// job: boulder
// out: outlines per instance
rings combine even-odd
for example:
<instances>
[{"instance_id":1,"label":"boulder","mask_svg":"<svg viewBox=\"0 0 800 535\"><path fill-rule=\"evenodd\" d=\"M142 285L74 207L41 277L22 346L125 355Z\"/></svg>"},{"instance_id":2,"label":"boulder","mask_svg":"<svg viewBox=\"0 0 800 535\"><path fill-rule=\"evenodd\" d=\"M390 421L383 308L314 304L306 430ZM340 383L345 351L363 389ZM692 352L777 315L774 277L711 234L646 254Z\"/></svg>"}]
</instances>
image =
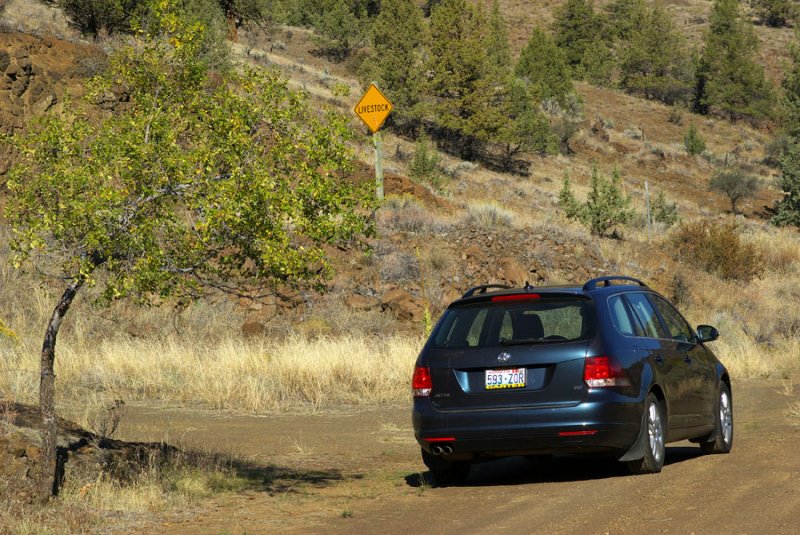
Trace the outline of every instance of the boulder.
<instances>
[{"instance_id":1,"label":"boulder","mask_svg":"<svg viewBox=\"0 0 800 535\"><path fill-rule=\"evenodd\" d=\"M352 309L360 311L365 311L373 309L377 307L381 304L379 300L373 297L364 296L356 294L350 296L345 299L345 303Z\"/></svg>"},{"instance_id":2,"label":"boulder","mask_svg":"<svg viewBox=\"0 0 800 535\"><path fill-rule=\"evenodd\" d=\"M530 279L528 270L524 269L515 258L510 257L506 257L499 260L497 266L497 276L502 282L511 286L522 286Z\"/></svg>"},{"instance_id":3,"label":"boulder","mask_svg":"<svg viewBox=\"0 0 800 535\"><path fill-rule=\"evenodd\" d=\"M399 320L410 321L421 321L424 315L424 308L423 301L419 298L413 296L405 290L399 289L394 289L386 293L381 300L381 306L382 310L392 312Z\"/></svg>"},{"instance_id":4,"label":"boulder","mask_svg":"<svg viewBox=\"0 0 800 535\"><path fill-rule=\"evenodd\" d=\"M266 325L260 321L253 319L248 319L242 324L241 328L242 334L245 338L249 338L254 337L263 336L266 331Z\"/></svg>"}]
</instances>

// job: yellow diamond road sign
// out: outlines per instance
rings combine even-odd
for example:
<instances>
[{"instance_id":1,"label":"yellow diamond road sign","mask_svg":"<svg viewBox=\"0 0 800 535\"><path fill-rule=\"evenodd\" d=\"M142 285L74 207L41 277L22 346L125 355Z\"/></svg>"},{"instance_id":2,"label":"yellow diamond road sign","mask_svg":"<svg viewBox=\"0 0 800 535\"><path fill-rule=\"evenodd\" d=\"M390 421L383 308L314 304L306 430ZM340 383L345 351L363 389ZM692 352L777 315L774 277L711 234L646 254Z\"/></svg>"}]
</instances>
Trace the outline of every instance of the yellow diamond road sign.
<instances>
[{"instance_id":1,"label":"yellow diamond road sign","mask_svg":"<svg viewBox=\"0 0 800 535\"><path fill-rule=\"evenodd\" d=\"M371 84L355 107L354 111L370 129L374 134L378 131L393 108L392 104L374 84Z\"/></svg>"}]
</instances>

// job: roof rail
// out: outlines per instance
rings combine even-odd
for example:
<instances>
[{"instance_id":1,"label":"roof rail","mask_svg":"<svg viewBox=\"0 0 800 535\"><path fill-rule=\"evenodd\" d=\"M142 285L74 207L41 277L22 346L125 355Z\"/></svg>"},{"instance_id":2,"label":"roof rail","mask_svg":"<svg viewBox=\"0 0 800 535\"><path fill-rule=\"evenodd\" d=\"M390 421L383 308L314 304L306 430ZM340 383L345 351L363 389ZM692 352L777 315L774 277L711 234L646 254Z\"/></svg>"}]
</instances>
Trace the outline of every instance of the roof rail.
<instances>
[{"instance_id":1,"label":"roof rail","mask_svg":"<svg viewBox=\"0 0 800 535\"><path fill-rule=\"evenodd\" d=\"M463 294L462 298L470 297L477 293L485 293L489 289L509 289L512 287L507 285L501 284L489 284L473 287Z\"/></svg>"},{"instance_id":2,"label":"roof rail","mask_svg":"<svg viewBox=\"0 0 800 535\"><path fill-rule=\"evenodd\" d=\"M594 290L601 282L605 288L611 285L611 281L624 281L636 283L640 286L647 287L645 283L640 280L631 277L623 276L606 276L592 279L583 285L583 290L586 291Z\"/></svg>"}]
</instances>

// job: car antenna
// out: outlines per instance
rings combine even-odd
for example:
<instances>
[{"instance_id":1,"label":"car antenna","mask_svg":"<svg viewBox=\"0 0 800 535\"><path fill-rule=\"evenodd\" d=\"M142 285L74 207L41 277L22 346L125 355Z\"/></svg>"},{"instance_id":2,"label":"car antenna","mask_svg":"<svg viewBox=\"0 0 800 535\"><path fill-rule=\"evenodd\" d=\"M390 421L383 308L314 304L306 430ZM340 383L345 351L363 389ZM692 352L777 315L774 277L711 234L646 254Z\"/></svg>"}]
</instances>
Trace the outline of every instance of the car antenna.
<instances>
[{"instance_id":1,"label":"car antenna","mask_svg":"<svg viewBox=\"0 0 800 535\"><path fill-rule=\"evenodd\" d=\"M530 291L534 289L534 287L530 285L529 281L526 281L523 289L526 291Z\"/></svg>"}]
</instances>

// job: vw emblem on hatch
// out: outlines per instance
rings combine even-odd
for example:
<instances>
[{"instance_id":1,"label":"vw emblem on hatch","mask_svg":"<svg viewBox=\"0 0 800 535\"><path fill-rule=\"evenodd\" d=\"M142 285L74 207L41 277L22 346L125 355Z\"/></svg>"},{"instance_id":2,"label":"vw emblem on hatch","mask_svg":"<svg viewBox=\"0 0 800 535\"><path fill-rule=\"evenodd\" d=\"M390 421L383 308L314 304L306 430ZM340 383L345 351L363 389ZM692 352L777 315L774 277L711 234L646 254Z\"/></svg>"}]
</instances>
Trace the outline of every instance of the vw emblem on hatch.
<instances>
[{"instance_id":1,"label":"vw emblem on hatch","mask_svg":"<svg viewBox=\"0 0 800 535\"><path fill-rule=\"evenodd\" d=\"M497 355L497 361L503 363L508 362L511 358L511 354L510 354L506 352L503 352Z\"/></svg>"}]
</instances>

